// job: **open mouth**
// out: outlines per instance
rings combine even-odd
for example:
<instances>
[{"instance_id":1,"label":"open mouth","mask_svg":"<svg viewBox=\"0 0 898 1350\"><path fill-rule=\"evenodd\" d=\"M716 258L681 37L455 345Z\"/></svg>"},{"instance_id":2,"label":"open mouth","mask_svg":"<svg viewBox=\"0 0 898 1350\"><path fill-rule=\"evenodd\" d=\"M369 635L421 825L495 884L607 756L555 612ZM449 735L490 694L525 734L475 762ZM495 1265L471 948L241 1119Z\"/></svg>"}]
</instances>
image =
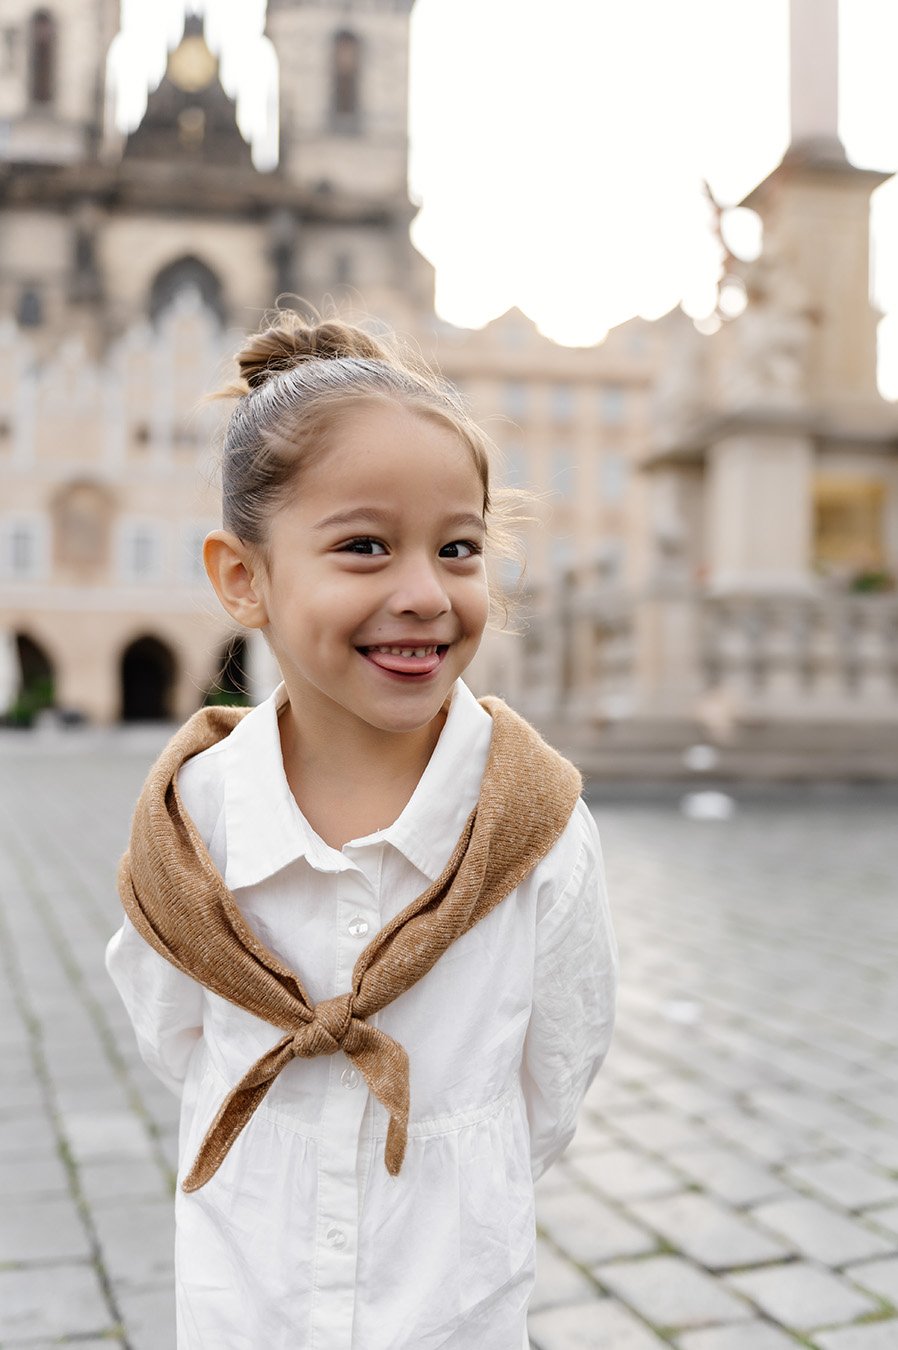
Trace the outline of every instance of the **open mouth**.
<instances>
[{"instance_id":1,"label":"open mouth","mask_svg":"<svg viewBox=\"0 0 898 1350\"><path fill-rule=\"evenodd\" d=\"M432 674L440 665L448 649L448 644L415 646L379 645L358 648L359 652L369 661L380 669L390 674L406 677L422 677Z\"/></svg>"}]
</instances>

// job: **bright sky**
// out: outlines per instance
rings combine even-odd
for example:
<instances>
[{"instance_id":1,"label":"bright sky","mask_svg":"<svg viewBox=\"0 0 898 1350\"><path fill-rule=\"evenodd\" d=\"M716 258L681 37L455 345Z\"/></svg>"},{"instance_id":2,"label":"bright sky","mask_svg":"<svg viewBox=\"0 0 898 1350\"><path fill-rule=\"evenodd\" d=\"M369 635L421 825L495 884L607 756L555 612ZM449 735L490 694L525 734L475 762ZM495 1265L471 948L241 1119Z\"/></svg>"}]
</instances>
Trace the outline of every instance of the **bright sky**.
<instances>
[{"instance_id":1,"label":"bright sky","mask_svg":"<svg viewBox=\"0 0 898 1350\"><path fill-rule=\"evenodd\" d=\"M437 267L437 310L451 322L476 327L516 304L556 341L586 344L635 314L656 318L680 301L696 316L712 308L719 261L700 184L704 177L721 203L734 204L780 160L788 139L788 0L416 0L412 18L411 192L422 208L412 230L415 243ZM894 54L898 49L898 7L893 0L841 0L840 133L852 162L886 170L898 169L898 82L894 77ZM268 59L258 45L265 0L204 0L226 50L231 85L242 84L237 49L247 69ZM898 185L888 182L874 198L876 294L881 308L898 313ZM183 0L123 0L123 9L159 25ZM243 79L244 117L250 122L252 78ZM898 395L897 373L882 380ZM230 23L240 26L233 45L227 41Z\"/></svg>"},{"instance_id":2,"label":"bright sky","mask_svg":"<svg viewBox=\"0 0 898 1350\"><path fill-rule=\"evenodd\" d=\"M734 205L779 162L788 142L788 0L417 0L413 16L412 144L411 187L423 206L412 235L437 268L438 309L451 321L477 325L517 303L551 337L571 343L596 341L608 327L636 314L655 318L681 300L696 315L711 308L719 258L710 237L701 181L706 178L719 202ZM893 74L898 47L898 7L893 0L843 0L840 9L840 131L849 157L859 165L898 170L898 85ZM888 184L877 195L877 292L881 303L898 310L898 192Z\"/></svg>"}]
</instances>

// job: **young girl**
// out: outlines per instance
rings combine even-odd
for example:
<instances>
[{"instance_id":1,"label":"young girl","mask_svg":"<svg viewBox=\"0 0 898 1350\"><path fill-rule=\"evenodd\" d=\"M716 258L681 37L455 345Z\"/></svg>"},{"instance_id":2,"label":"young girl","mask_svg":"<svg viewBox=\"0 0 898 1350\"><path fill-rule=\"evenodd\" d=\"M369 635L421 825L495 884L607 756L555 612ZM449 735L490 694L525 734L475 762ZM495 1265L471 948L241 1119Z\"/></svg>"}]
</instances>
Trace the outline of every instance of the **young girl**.
<instances>
[{"instance_id":1,"label":"young girl","mask_svg":"<svg viewBox=\"0 0 898 1350\"><path fill-rule=\"evenodd\" d=\"M205 540L205 566L222 605L239 624L264 630L284 683L253 711L205 709L188 722L154 766L139 800L119 882L127 916L107 955L147 1064L182 1098L176 1256L178 1347L197 1350L522 1350L535 1256L534 1181L572 1139L578 1107L609 1046L617 971L598 838L575 771L499 700L476 701L460 678L479 646L490 604L484 557L495 531L486 442L453 393L360 330L331 321L310 327L287 313L240 353L241 391L223 447L223 527Z\"/></svg>"}]
</instances>

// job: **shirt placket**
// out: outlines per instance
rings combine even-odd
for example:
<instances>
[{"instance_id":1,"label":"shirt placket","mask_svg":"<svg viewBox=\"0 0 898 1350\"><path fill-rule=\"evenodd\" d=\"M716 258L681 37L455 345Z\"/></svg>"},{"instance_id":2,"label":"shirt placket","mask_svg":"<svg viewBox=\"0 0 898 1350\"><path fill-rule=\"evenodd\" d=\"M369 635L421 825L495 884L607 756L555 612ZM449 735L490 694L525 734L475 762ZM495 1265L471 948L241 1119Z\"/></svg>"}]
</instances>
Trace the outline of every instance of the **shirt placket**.
<instances>
[{"instance_id":1,"label":"shirt placket","mask_svg":"<svg viewBox=\"0 0 898 1350\"><path fill-rule=\"evenodd\" d=\"M352 1343L358 1248L359 1204L357 1160L362 1122L369 1093L364 1079L345 1054L339 1052L331 1057L319 1148L316 1264L311 1343L315 1350L346 1350ZM339 874L335 920L336 926L335 995L349 991L355 962L378 928L375 891L362 872L353 867Z\"/></svg>"}]
</instances>

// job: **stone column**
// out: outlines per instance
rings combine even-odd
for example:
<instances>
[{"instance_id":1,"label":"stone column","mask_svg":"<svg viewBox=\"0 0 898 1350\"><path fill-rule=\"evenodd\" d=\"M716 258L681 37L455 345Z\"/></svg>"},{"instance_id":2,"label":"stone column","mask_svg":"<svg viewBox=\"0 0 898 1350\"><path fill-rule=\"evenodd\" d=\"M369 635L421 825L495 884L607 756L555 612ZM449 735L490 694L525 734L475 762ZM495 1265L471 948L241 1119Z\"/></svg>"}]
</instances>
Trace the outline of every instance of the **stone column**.
<instances>
[{"instance_id":1,"label":"stone column","mask_svg":"<svg viewBox=\"0 0 898 1350\"><path fill-rule=\"evenodd\" d=\"M709 450L706 495L709 589L713 595L807 595L811 591L813 445L808 435L778 431L748 430L723 437Z\"/></svg>"},{"instance_id":2,"label":"stone column","mask_svg":"<svg viewBox=\"0 0 898 1350\"><path fill-rule=\"evenodd\" d=\"M791 139L793 144L812 142L822 145L838 142L838 0L790 0L790 105Z\"/></svg>"}]
</instances>

